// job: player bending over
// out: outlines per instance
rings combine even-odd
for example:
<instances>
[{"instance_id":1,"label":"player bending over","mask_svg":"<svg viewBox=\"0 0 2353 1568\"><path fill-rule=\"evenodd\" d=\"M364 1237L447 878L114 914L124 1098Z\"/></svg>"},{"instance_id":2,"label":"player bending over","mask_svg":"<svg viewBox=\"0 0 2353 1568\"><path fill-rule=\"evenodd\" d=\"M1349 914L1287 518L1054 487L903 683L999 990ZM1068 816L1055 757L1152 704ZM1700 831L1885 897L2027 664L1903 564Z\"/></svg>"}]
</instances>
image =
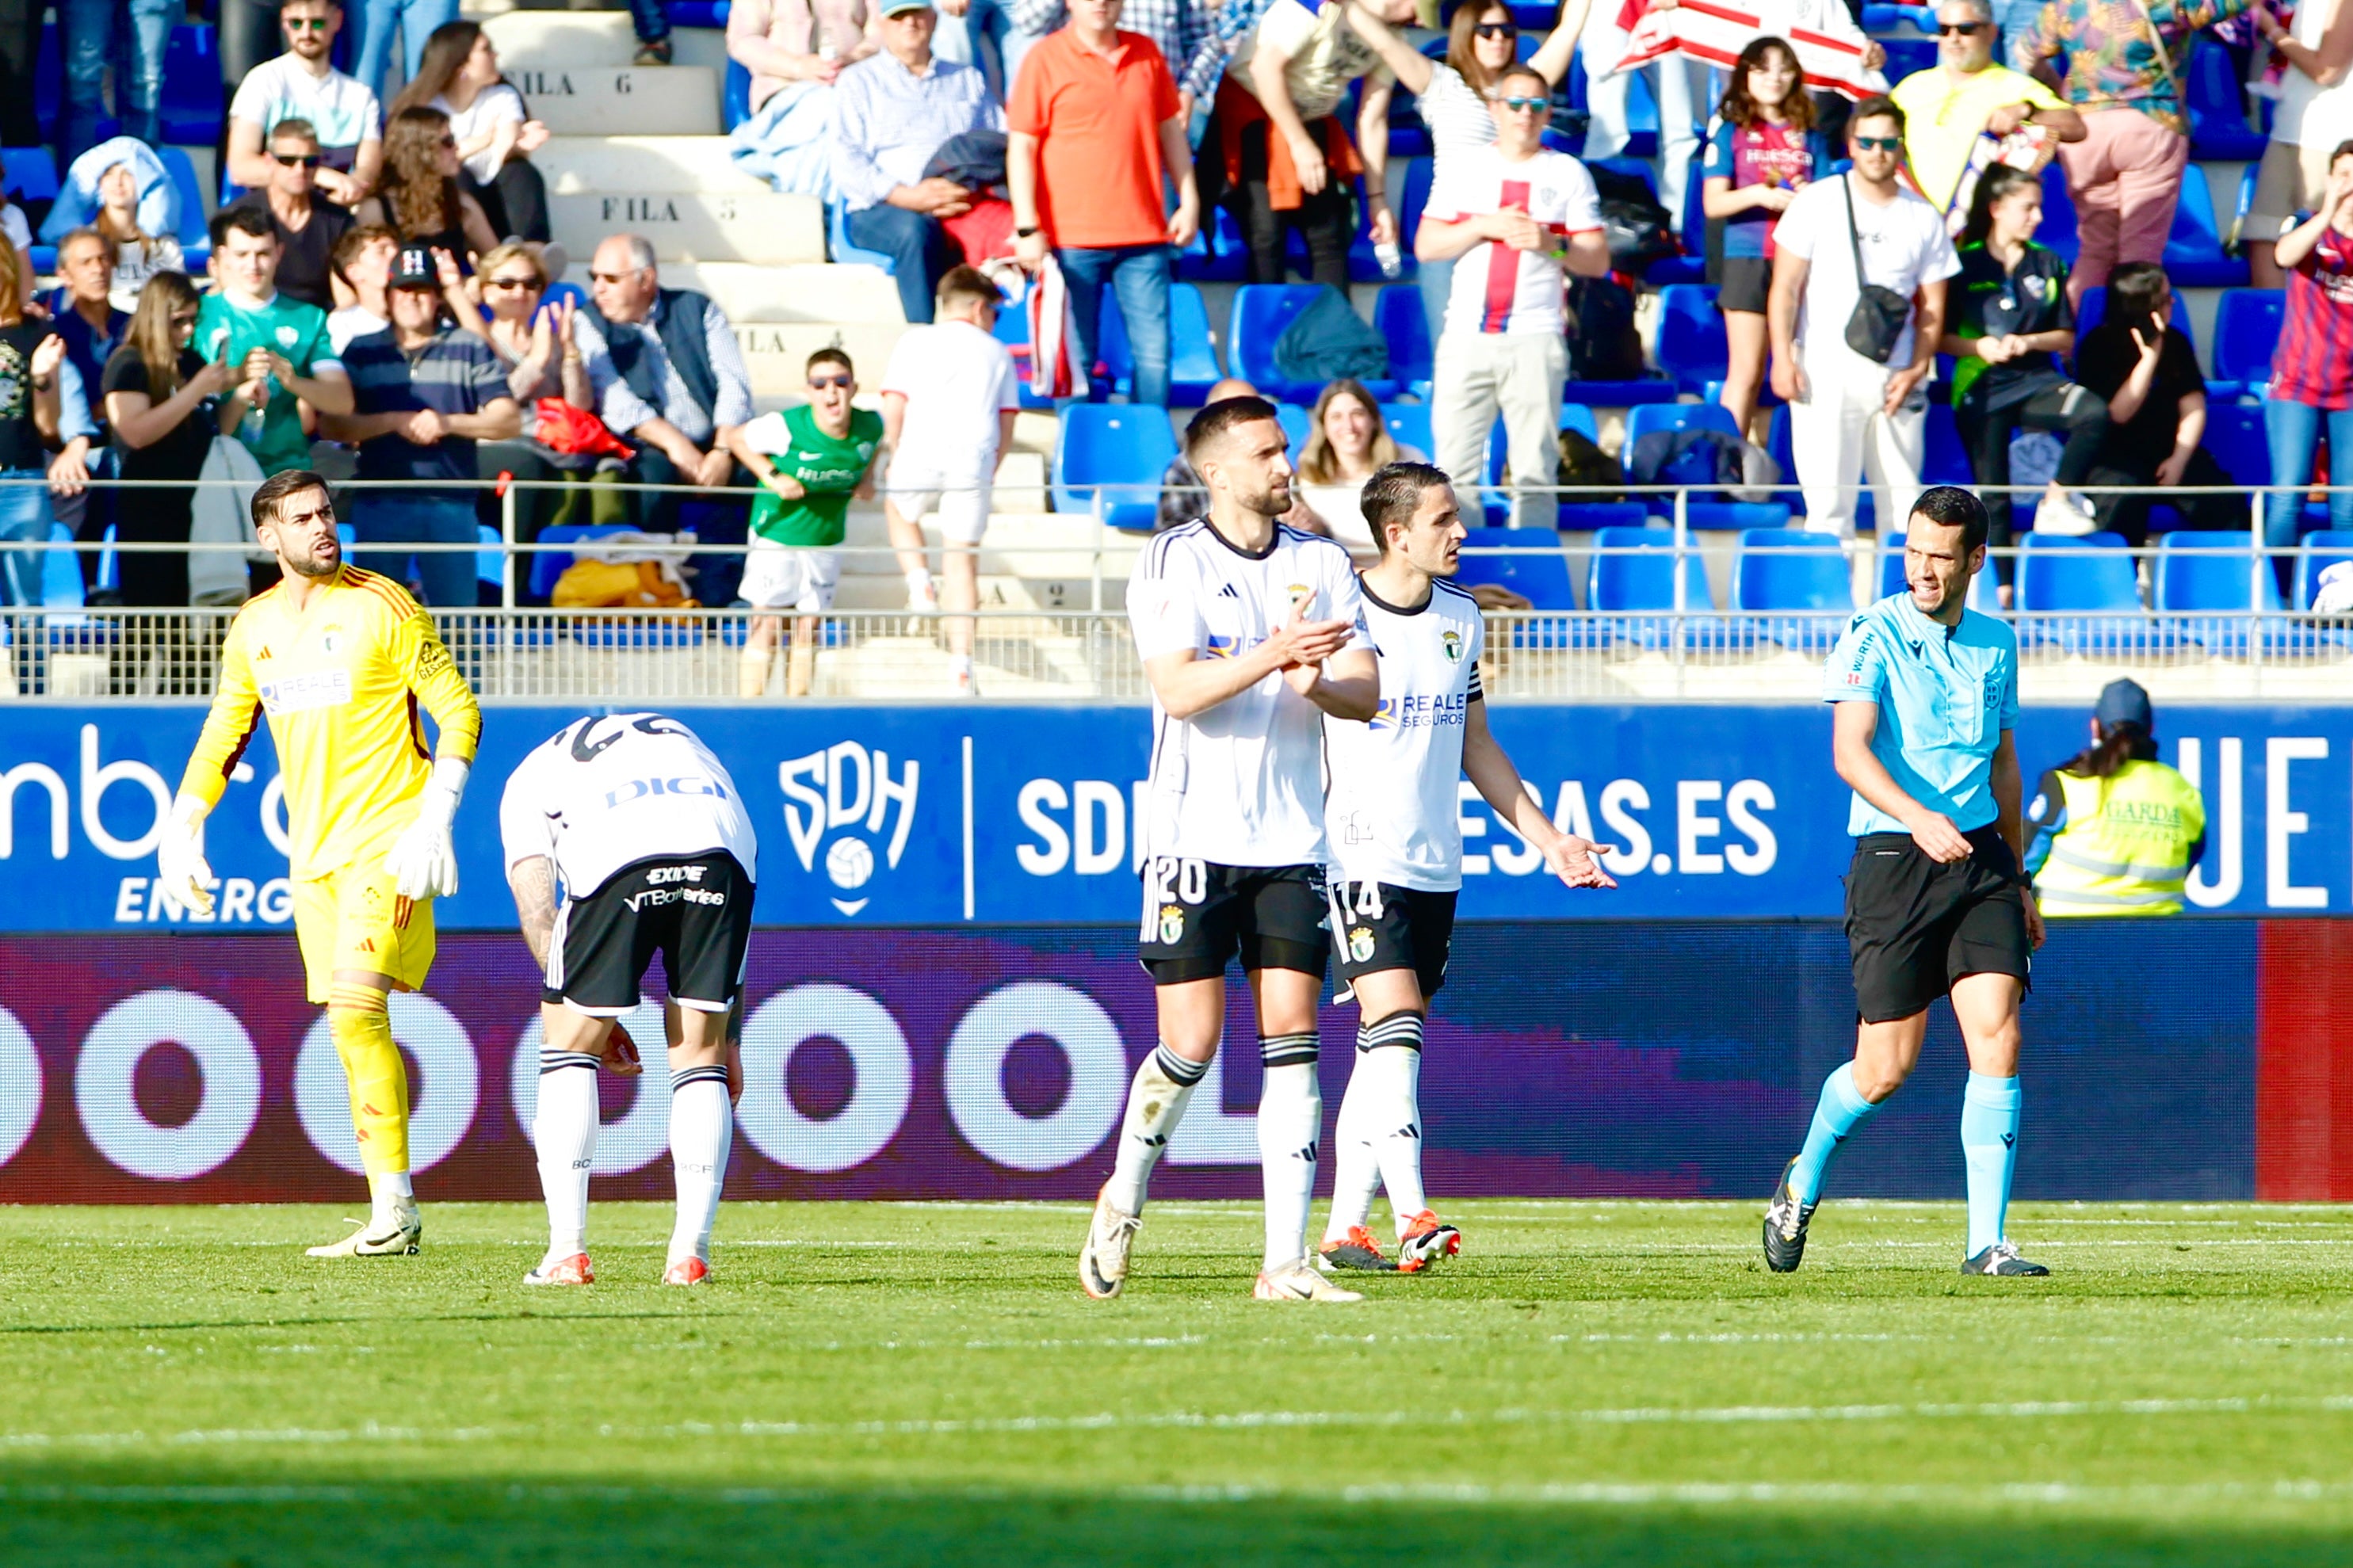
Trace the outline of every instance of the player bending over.
<instances>
[{"instance_id":1,"label":"player bending over","mask_svg":"<svg viewBox=\"0 0 2353 1568\"><path fill-rule=\"evenodd\" d=\"M1293 506L1292 470L1274 405L1250 395L1210 404L1187 426L1187 455L1209 495L1209 515L1160 534L1140 553L1128 588L1127 609L1155 700L1155 738L1142 822L1144 882L1140 959L1155 984L1159 1044L1135 1075L1118 1136L1114 1171L1102 1191L1079 1264L1082 1286L1096 1299L1121 1293L1149 1177L1220 1042L1228 962L1238 954L1254 994L1264 1078L1257 1125L1265 1190L1265 1251L1254 1294L1267 1300L1359 1300L1327 1282L1304 1257L1322 1110L1316 1076L1317 1008L1324 965L1323 717L1368 720L1377 709L1378 678L1349 560L1342 546L1275 521Z\"/></svg>"},{"instance_id":2,"label":"player bending over","mask_svg":"<svg viewBox=\"0 0 2353 1568\"><path fill-rule=\"evenodd\" d=\"M1330 785L1324 814L1332 879L1328 901L1338 969L1360 1008L1356 1054L1336 1125L1334 1195L1319 1266L1334 1269L1415 1271L1460 1250L1460 1234L1429 1209L1423 1191L1418 1085L1427 1008L1444 981L1462 868L1457 781L1466 772L1489 804L1531 844L1567 887L1614 888L1586 840L1556 828L1490 731L1477 668L1484 626L1476 600L1452 584L1465 531L1448 476L1425 463L1401 462L1385 466L1363 488L1361 506L1381 556L1360 579L1364 611L1379 666L1380 710L1369 721L1326 718ZM1399 1261L1389 1263L1366 1226L1375 1187L1385 1183L1396 1224Z\"/></svg>"},{"instance_id":3,"label":"player bending over","mask_svg":"<svg viewBox=\"0 0 2353 1568\"><path fill-rule=\"evenodd\" d=\"M250 508L260 542L277 557L281 580L239 609L222 648L217 689L159 846L159 877L168 896L201 912L211 910L214 877L204 857L204 825L265 716L279 756L288 822L295 923L311 1002L327 1005L330 1031L347 1077L353 1127L373 1199L370 1219L343 1241L308 1249L314 1258L416 1254L423 1229L409 1175L408 1082L390 1026L386 994L422 986L436 950L431 900L459 888L451 828L480 738L478 702L425 613L398 584L344 563L325 479L294 469L272 475L254 491ZM438 730L438 752L428 752L417 709L421 702Z\"/></svg>"},{"instance_id":4,"label":"player bending over","mask_svg":"<svg viewBox=\"0 0 2353 1568\"><path fill-rule=\"evenodd\" d=\"M1799 1268L1828 1163L1839 1145L1905 1081L1920 1057L1930 1003L1948 994L1971 1063L1959 1126L1967 1176L1968 1231L1964 1274L2047 1275L2006 1239L2005 1222L2021 1118L2019 1009L2043 928L2021 869L2021 782L2011 733L2019 711L2016 636L2002 620L1965 608L1971 580L1986 565L1987 508L1972 491L1944 485L1924 492L1905 525L1907 588L1856 616L1825 666L1825 700L1834 704L1834 766L1853 791L1849 830L1857 839L1844 889L1860 1025L1854 1061L1829 1075L1801 1152L1788 1166L1765 1218L1762 1245L1770 1268L1786 1273Z\"/></svg>"},{"instance_id":5,"label":"player bending over","mask_svg":"<svg viewBox=\"0 0 2353 1568\"><path fill-rule=\"evenodd\" d=\"M639 1005L639 980L659 952L671 999L666 1013L671 1085L670 1131L678 1206L662 1283L692 1286L708 1279L709 1245L732 1142L732 1104L741 1079L730 1071L729 1020L740 996L752 921L756 858L755 833L728 772L686 725L663 714L631 713L580 719L533 751L511 776L501 801L501 830L510 884L527 943L544 972L541 1071L533 1138L550 1222L550 1248L526 1285L586 1285L595 1278L586 1247L588 1186L599 1130L596 1068L607 1051L630 1049L616 1021Z\"/></svg>"}]
</instances>

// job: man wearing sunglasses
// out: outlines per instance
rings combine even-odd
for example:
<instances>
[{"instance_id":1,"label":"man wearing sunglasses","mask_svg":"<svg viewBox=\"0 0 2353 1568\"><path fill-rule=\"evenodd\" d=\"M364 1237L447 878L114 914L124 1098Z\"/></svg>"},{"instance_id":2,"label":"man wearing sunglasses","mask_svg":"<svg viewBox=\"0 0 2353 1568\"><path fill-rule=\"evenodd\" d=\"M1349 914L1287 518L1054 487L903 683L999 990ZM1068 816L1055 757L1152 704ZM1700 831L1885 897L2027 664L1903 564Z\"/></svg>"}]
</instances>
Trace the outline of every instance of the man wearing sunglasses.
<instances>
[{"instance_id":1,"label":"man wearing sunglasses","mask_svg":"<svg viewBox=\"0 0 2353 1568\"><path fill-rule=\"evenodd\" d=\"M1531 66L1515 64L1498 77L1490 101L1498 138L1491 147L1461 152L1450 158L1432 188L1415 242L1418 260L1456 263L1434 368L1432 421L1440 467L1453 474L1480 471L1486 436L1500 411L1508 437L1510 468L1515 485L1552 486L1558 465L1558 415L1567 372L1563 270L1594 278L1607 273L1610 263L1593 180L1577 159L1545 149L1540 140L1550 113L1550 84ZM1556 512L1549 492L1522 491L1514 501L1514 526L1551 528Z\"/></svg>"},{"instance_id":2,"label":"man wearing sunglasses","mask_svg":"<svg viewBox=\"0 0 2353 1568\"><path fill-rule=\"evenodd\" d=\"M2031 123L2043 128L2062 142L2082 142L2086 132L2082 116L2063 103L2045 84L1994 62L1996 30L1990 0L1946 0L1937 11L1939 64L1905 78L1888 95L1906 114L1906 149L1920 191L1941 210L1949 210L1980 134L2004 138Z\"/></svg>"},{"instance_id":3,"label":"man wearing sunglasses","mask_svg":"<svg viewBox=\"0 0 2353 1568\"><path fill-rule=\"evenodd\" d=\"M278 289L288 297L329 311L337 309L331 280L334 251L355 220L349 208L318 198L315 181L324 170L315 129L306 121L290 118L272 126L266 160L269 178L262 188L248 192L232 205L267 213L279 241Z\"/></svg>"},{"instance_id":4,"label":"man wearing sunglasses","mask_svg":"<svg viewBox=\"0 0 2353 1568\"><path fill-rule=\"evenodd\" d=\"M256 66L238 86L229 108L227 150L228 179L250 189L270 188L280 163L263 148L265 132L289 120L302 120L311 126L321 163L312 175L319 193L347 209L364 198L375 186L383 161L382 110L374 89L332 66L329 56L344 15L337 0L285 0L279 16L287 52ZM322 258L332 248L331 241L319 251Z\"/></svg>"}]
</instances>

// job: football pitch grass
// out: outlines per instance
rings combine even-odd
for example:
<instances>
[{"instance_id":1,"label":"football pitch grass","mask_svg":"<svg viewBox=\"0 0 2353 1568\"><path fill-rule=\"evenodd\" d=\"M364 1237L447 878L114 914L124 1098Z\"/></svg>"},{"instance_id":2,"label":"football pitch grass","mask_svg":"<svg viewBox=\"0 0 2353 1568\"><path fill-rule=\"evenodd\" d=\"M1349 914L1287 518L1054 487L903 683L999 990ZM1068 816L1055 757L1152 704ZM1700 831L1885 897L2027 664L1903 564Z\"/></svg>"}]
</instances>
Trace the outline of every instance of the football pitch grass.
<instances>
[{"instance_id":1,"label":"football pitch grass","mask_svg":"<svg viewBox=\"0 0 2353 1568\"><path fill-rule=\"evenodd\" d=\"M544 1235L535 1206L430 1205L421 1257L322 1263L301 1247L342 1234L343 1210L315 1207L0 1209L0 1562L273 1565L297 1563L1227 1563L1341 1558L1442 1563L2331 1563L2353 1560L2353 1208L2233 1205L2022 1205L2012 1226L2050 1280L1962 1279L1959 1205L1831 1202L1799 1275L1762 1269L1757 1205L1499 1201L1453 1205L1466 1253L1429 1275L1374 1277L1357 1307L1254 1303L1257 1205L1170 1202L1151 1208L1125 1299L1089 1302L1073 1278L1085 1211L1072 1205L744 1204L723 1210L710 1288L659 1288L666 1205L598 1205L593 1288L534 1292L518 1284Z\"/></svg>"}]
</instances>

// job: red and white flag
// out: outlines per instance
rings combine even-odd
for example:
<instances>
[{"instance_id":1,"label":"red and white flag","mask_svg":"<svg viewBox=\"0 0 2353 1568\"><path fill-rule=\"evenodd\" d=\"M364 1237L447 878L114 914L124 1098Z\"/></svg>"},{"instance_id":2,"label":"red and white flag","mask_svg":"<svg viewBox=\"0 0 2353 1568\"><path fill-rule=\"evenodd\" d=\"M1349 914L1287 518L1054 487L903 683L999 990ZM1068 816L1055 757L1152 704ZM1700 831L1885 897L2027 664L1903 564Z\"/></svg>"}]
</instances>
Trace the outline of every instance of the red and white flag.
<instances>
[{"instance_id":1,"label":"red and white flag","mask_svg":"<svg viewBox=\"0 0 2353 1568\"><path fill-rule=\"evenodd\" d=\"M1645 0L1626 0L1619 23L1630 36L1626 52L1610 74L1631 70L1668 54L1677 52L1720 68L1733 67L1743 48L1762 35L1778 36L1791 43L1808 89L1835 91L1852 100L1887 90L1885 77L1862 64L1869 42L1842 5L1788 5L1744 0L1684 0L1668 8L1651 8Z\"/></svg>"}]
</instances>

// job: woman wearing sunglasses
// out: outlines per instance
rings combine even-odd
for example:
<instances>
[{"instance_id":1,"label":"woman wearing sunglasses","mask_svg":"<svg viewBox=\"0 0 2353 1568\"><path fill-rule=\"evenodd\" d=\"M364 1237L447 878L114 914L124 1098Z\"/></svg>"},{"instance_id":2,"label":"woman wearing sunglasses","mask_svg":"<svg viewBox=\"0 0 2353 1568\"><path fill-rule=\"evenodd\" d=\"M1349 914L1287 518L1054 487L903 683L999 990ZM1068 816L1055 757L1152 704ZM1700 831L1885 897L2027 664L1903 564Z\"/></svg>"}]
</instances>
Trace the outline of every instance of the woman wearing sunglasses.
<instances>
[{"instance_id":1,"label":"woman wearing sunglasses","mask_svg":"<svg viewBox=\"0 0 2353 1568\"><path fill-rule=\"evenodd\" d=\"M491 230L502 237L544 242L551 238L544 181L527 155L546 142L549 133L545 124L531 118L521 93L507 81L491 39L477 22L459 19L437 28L426 45L422 67L390 106L395 116L412 107L430 108L447 113L461 162L460 186L482 206Z\"/></svg>"},{"instance_id":2,"label":"woman wearing sunglasses","mask_svg":"<svg viewBox=\"0 0 2353 1568\"><path fill-rule=\"evenodd\" d=\"M1510 7L1493 0L1466 0L1453 12L1443 60L1433 60L1410 45L1360 0L1350 6L1349 24L1377 52L1405 91L1414 96L1432 144L1432 188L1443 178L1451 160L1495 142L1496 130L1488 101L1500 73L1518 58L1520 34ZM1564 0L1556 25L1526 63L1555 89L1566 75L1591 0ZM1432 343L1441 329L1455 262L1449 260L1419 262L1418 278ZM1408 233L1400 237L1409 248L1414 237Z\"/></svg>"},{"instance_id":3,"label":"woman wearing sunglasses","mask_svg":"<svg viewBox=\"0 0 2353 1568\"><path fill-rule=\"evenodd\" d=\"M478 279L482 305L488 315L484 335L508 370L511 392L526 406L543 398L560 398L576 408L594 409L596 402L575 332L575 304L568 296L542 306L549 280L533 247L512 240L480 258Z\"/></svg>"},{"instance_id":4,"label":"woman wearing sunglasses","mask_svg":"<svg viewBox=\"0 0 2353 1568\"><path fill-rule=\"evenodd\" d=\"M496 247L500 242L480 204L459 188L459 150L448 116L436 109L415 107L396 113L386 129L384 169L378 191L357 208L360 223L387 226L401 237L403 244L444 251L464 262Z\"/></svg>"}]
</instances>

